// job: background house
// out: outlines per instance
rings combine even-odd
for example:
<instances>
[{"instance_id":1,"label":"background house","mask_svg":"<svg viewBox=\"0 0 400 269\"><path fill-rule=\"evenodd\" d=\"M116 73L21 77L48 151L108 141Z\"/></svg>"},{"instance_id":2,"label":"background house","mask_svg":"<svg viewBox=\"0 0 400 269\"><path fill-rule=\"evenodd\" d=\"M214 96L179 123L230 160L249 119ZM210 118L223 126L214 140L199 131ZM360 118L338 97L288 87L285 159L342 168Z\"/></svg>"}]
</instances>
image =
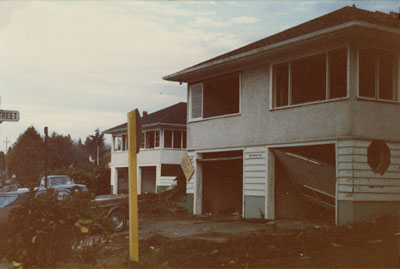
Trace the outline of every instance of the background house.
<instances>
[{"instance_id":1,"label":"background house","mask_svg":"<svg viewBox=\"0 0 400 269\"><path fill-rule=\"evenodd\" d=\"M315 210L307 201L314 205L329 208L336 223L340 224L400 211L400 73L400 22L398 13L370 12L353 7L346 7L165 77L166 80L188 83L188 153L197 171L187 185L187 200L194 214L210 213L219 214L239 213L246 218L282 219L304 217Z\"/></svg>"},{"instance_id":2,"label":"background house","mask_svg":"<svg viewBox=\"0 0 400 269\"><path fill-rule=\"evenodd\" d=\"M180 162L183 155L186 150L186 113L187 109L186 104L182 102L150 114L144 112L141 120L143 136L140 151L137 158L138 168L138 194L147 193L156 193L165 189L174 184L174 179L181 173ZM125 123L104 131L104 133L111 134L113 141L111 159L111 177L112 193L117 194L124 193L128 193L128 162L127 123Z\"/></svg>"}]
</instances>

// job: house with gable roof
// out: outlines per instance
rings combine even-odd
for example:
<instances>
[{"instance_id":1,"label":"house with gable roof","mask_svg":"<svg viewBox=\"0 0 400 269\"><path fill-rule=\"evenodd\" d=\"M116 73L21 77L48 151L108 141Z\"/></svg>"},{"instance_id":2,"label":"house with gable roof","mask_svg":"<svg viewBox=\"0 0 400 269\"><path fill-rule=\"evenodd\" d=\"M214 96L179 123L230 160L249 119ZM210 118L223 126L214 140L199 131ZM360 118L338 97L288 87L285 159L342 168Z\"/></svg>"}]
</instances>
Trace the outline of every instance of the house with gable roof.
<instances>
[{"instance_id":1,"label":"house with gable roof","mask_svg":"<svg viewBox=\"0 0 400 269\"><path fill-rule=\"evenodd\" d=\"M186 103L182 102L176 104L149 114L145 111L141 117L142 131L142 140L139 153L137 158L138 172L138 194L153 193L157 193L162 191L174 184L174 180L181 173L180 162L183 155L186 151ZM128 193L128 149L127 122L104 131L104 133L112 135L111 174L111 179L112 193L117 194Z\"/></svg>"},{"instance_id":2,"label":"house with gable roof","mask_svg":"<svg viewBox=\"0 0 400 269\"><path fill-rule=\"evenodd\" d=\"M339 225L400 211L400 18L398 13L369 12L350 5L338 10L167 76L163 79L187 84L188 116L187 129L188 133L187 150L196 171L187 185L187 201L194 214L240 214L245 218L283 219L304 218L322 208L331 212L333 222Z\"/></svg>"}]
</instances>

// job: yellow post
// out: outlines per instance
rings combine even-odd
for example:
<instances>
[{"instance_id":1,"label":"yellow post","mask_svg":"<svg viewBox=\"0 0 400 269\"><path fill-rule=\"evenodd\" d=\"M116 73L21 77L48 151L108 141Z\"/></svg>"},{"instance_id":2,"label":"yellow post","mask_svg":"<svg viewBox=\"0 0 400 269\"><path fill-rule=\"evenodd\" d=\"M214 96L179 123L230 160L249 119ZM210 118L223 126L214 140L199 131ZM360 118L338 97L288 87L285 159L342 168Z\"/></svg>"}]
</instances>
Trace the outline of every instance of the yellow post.
<instances>
[{"instance_id":1,"label":"yellow post","mask_svg":"<svg viewBox=\"0 0 400 269\"><path fill-rule=\"evenodd\" d=\"M138 223L138 211L137 188L137 146L138 148L136 135L137 135L137 118L136 113L139 113L137 109L136 109L128 113L128 141L129 163L129 219L130 217L129 226L130 255L130 260L138 262L139 260Z\"/></svg>"}]
</instances>

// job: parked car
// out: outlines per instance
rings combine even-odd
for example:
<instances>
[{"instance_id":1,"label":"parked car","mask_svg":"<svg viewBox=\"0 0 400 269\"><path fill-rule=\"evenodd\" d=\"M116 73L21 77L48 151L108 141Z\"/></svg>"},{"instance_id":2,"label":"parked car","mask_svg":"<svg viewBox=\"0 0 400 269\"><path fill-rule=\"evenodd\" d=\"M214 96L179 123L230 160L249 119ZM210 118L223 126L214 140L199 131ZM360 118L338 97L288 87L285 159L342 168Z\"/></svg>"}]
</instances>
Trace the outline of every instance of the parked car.
<instances>
[{"instance_id":1,"label":"parked car","mask_svg":"<svg viewBox=\"0 0 400 269\"><path fill-rule=\"evenodd\" d=\"M22 189L24 190L19 190L10 192L0 193L0 227L4 226L8 221L8 215L11 209L20 206L27 198L29 194L29 190L27 189Z\"/></svg>"},{"instance_id":2,"label":"parked car","mask_svg":"<svg viewBox=\"0 0 400 269\"><path fill-rule=\"evenodd\" d=\"M113 226L113 231L118 232L123 231L127 227L129 216L129 195L101 195L96 197L94 201L99 207L103 209L107 216L112 220Z\"/></svg>"},{"instance_id":3,"label":"parked car","mask_svg":"<svg viewBox=\"0 0 400 269\"><path fill-rule=\"evenodd\" d=\"M77 190L80 191L87 191L88 189L86 185L80 184L75 184L73 179L71 178L67 175L48 175L47 178L47 186L48 188L61 189L67 189L75 191ZM39 190L46 190L45 179L44 175L41 179L40 183Z\"/></svg>"}]
</instances>

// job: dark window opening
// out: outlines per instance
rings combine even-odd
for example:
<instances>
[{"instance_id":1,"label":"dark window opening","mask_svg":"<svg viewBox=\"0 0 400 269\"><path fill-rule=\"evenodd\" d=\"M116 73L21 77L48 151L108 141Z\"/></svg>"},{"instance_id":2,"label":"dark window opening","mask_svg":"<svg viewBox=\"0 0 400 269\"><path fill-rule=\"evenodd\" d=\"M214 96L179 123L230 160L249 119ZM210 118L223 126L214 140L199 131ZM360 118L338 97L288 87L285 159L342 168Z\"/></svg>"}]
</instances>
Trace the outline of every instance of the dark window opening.
<instances>
[{"instance_id":1,"label":"dark window opening","mask_svg":"<svg viewBox=\"0 0 400 269\"><path fill-rule=\"evenodd\" d=\"M329 81L330 93L329 98L331 99L343 97L347 96L347 48L341 48L336 50L328 52L329 62Z\"/></svg>"},{"instance_id":2,"label":"dark window opening","mask_svg":"<svg viewBox=\"0 0 400 269\"><path fill-rule=\"evenodd\" d=\"M360 48L359 53L359 95L363 97L375 98L375 82L376 84L375 75L375 69L376 53L373 49Z\"/></svg>"},{"instance_id":3,"label":"dark window opening","mask_svg":"<svg viewBox=\"0 0 400 269\"><path fill-rule=\"evenodd\" d=\"M152 131L148 132L146 132L146 148L154 148L154 143L155 139L154 132Z\"/></svg>"},{"instance_id":4,"label":"dark window opening","mask_svg":"<svg viewBox=\"0 0 400 269\"><path fill-rule=\"evenodd\" d=\"M182 144L182 148L186 149L187 145L187 141L186 143L187 138L186 131L183 131L183 137Z\"/></svg>"},{"instance_id":5,"label":"dark window opening","mask_svg":"<svg viewBox=\"0 0 400 269\"><path fill-rule=\"evenodd\" d=\"M239 74L231 75L204 82L203 87L203 118L205 118L236 113L239 113Z\"/></svg>"},{"instance_id":6,"label":"dark window opening","mask_svg":"<svg viewBox=\"0 0 400 269\"><path fill-rule=\"evenodd\" d=\"M284 64L279 64L274 66L273 69L274 89L275 95L275 106L278 107L284 106L288 105L288 94L289 89L288 80L288 63L282 63Z\"/></svg>"},{"instance_id":7,"label":"dark window opening","mask_svg":"<svg viewBox=\"0 0 400 269\"><path fill-rule=\"evenodd\" d=\"M183 172L179 164L161 164L161 176L176 176Z\"/></svg>"},{"instance_id":8,"label":"dark window opening","mask_svg":"<svg viewBox=\"0 0 400 269\"><path fill-rule=\"evenodd\" d=\"M393 85L394 72L393 67L393 57L391 54L382 52L379 55L379 99L390 100L394 100Z\"/></svg>"},{"instance_id":9,"label":"dark window opening","mask_svg":"<svg viewBox=\"0 0 400 269\"><path fill-rule=\"evenodd\" d=\"M172 148L172 131L170 130L164 130L164 148Z\"/></svg>"},{"instance_id":10,"label":"dark window opening","mask_svg":"<svg viewBox=\"0 0 400 269\"><path fill-rule=\"evenodd\" d=\"M292 67L291 69L292 73L291 75L292 89L292 104L299 104L309 102L317 101L326 99L326 54L321 54L313 56L294 61L291 63Z\"/></svg>"},{"instance_id":11,"label":"dark window opening","mask_svg":"<svg viewBox=\"0 0 400 269\"><path fill-rule=\"evenodd\" d=\"M181 148L181 139L182 139L181 135L181 131L174 131L173 140L174 140L173 143L173 148L177 149Z\"/></svg>"}]
</instances>

